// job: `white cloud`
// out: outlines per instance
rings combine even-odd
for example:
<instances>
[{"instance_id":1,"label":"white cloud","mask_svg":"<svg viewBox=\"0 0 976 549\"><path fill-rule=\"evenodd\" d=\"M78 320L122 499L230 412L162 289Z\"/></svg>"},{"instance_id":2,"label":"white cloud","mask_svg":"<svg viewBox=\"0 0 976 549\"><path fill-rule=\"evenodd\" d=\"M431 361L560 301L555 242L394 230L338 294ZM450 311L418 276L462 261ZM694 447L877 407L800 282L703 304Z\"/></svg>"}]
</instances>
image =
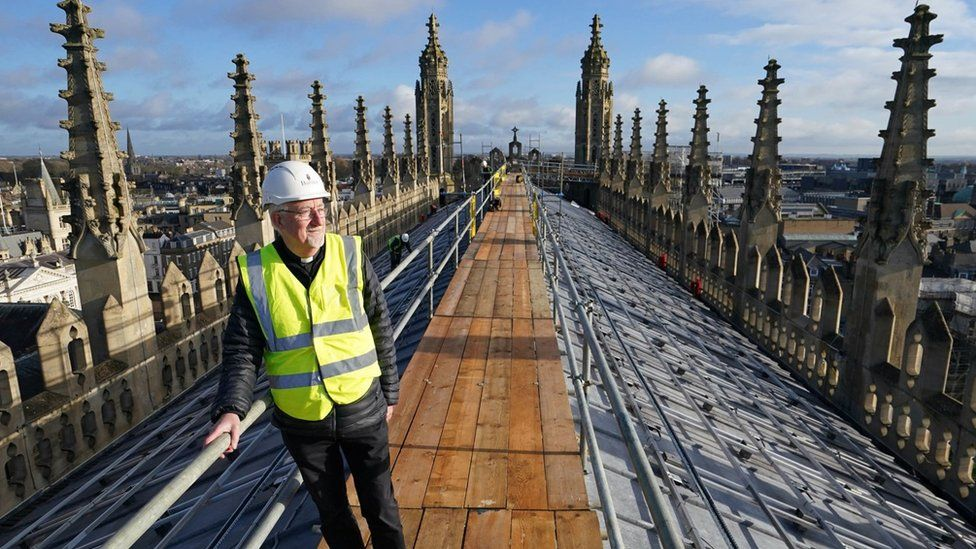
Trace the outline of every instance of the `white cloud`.
<instances>
[{"instance_id":1,"label":"white cloud","mask_svg":"<svg viewBox=\"0 0 976 549\"><path fill-rule=\"evenodd\" d=\"M432 7L440 3L435 0L279 0L272 1L263 0L243 0L229 5L228 10L237 19L265 23L269 21L301 21L334 19L339 18L363 21L374 24L381 23L394 19L412 10L423 7Z\"/></svg>"},{"instance_id":2,"label":"white cloud","mask_svg":"<svg viewBox=\"0 0 976 549\"><path fill-rule=\"evenodd\" d=\"M508 19L500 21L491 20L486 22L474 32L473 46L477 49L485 49L499 43L514 41L532 22L534 18L528 11L521 9Z\"/></svg>"},{"instance_id":3,"label":"white cloud","mask_svg":"<svg viewBox=\"0 0 976 549\"><path fill-rule=\"evenodd\" d=\"M635 87L647 87L655 85L680 85L697 83L701 75L701 70L697 61L689 57L671 53L663 53L648 59L638 68L628 73L622 78L621 82L627 85Z\"/></svg>"}]
</instances>

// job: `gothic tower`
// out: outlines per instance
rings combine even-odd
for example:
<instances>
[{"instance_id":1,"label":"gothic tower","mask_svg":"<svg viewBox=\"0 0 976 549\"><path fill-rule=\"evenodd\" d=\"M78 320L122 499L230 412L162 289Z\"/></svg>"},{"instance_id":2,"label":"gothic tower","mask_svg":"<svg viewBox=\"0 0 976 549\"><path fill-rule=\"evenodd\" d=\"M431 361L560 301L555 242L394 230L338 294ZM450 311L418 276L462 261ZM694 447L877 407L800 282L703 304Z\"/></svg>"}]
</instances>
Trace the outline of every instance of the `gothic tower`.
<instances>
[{"instance_id":1,"label":"gothic tower","mask_svg":"<svg viewBox=\"0 0 976 549\"><path fill-rule=\"evenodd\" d=\"M768 261L780 261L775 255L781 214L780 207L782 178L779 167L778 145L781 140L778 134L778 107L781 102L778 98L778 86L785 81L776 75L780 66L775 59L770 59L765 67L766 75L757 82L762 88L762 95L758 103L760 109L756 124L756 134L752 139L753 147L746 179L742 205L740 209L740 222L736 235L739 247L737 264L739 269L736 282L744 291L737 305L742 312L746 297L744 293L754 289L765 292L770 285L761 283L762 265Z\"/></svg>"},{"instance_id":2,"label":"gothic tower","mask_svg":"<svg viewBox=\"0 0 976 549\"><path fill-rule=\"evenodd\" d=\"M322 84L317 80L312 83L312 93L307 95L312 101L312 107L310 111L312 122L310 126L312 131L311 140L311 159L310 164L322 178L330 194L334 205L338 200L338 190L335 163L331 149L324 103L326 97L322 92Z\"/></svg>"},{"instance_id":3,"label":"gothic tower","mask_svg":"<svg viewBox=\"0 0 976 549\"><path fill-rule=\"evenodd\" d=\"M51 24L51 30L65 38L64 48L68 54L57 63L67 71L67 88L58 93L68 104L68 119L59 123L68 133L68 150L61 154L70 163L68 186L71 204L71 238L70 255L75 261L82 312L89 333L92 357L96 364L110 358L133 365L154 357L156 350L152 306L148 296L148 286L142 254L145 247L139 234L129 195L130 186L124 174L122 162L124 156L119 150L115 135L120 126L111 120L108 103L113 96L103 90L101 74L107 67L95 58L94 40L104 36L104 31L90 27L87 18L90 9L79 0L64 0L57 5L66 12L66 24Z\"/></svg>"},{"instance_id":4,"label":"gothic tower","mask_svg":"<svg viewBox=\"0 0 976 549\"><path fill-rule=\"evenodd\" d=\"M356 129L355 152L353 164L353 180L355 192L355 201L372 206L375 202L375 172L372 157L369 148L369 142L366 115L367 108L364 104L364 98L360 95L357 99L356 114Z\"/></svg>"},{"instance_id":5,"label":"gothic tower","mask_svg":"<svg viewBox=\"0 0 976 549\"><path fill-rule=\"evenodd\" d=\"M250 251L257 246L263 246L273 241L273 230L270 223L270 216L266 215L262 206L261 184L267 171L264 164L262 136L257 129L258 114L254 111L254 97L251 91L251 82L255 79L248 71L249 62L243 54L238 54L233 61L237 70L227 75L234 81L235 93L231 96L236 108L230 117L234 120L234 130L230 135L234 141L234 148L231 152L233 163L231 175L233 185L232 190L233 206L232 217L236 231L236 239L246 251Z\"/></svg>"},{"instance_id":6,"label":"gothic tower","mask_svg":"<svg viewBox=\"0 0 976 549\"><path fill-rule=\"evenodd\" d=\"M67 249L71 230L61 219L70 215L70 206L64 202L57 186L53 181L41 156L40 161L40 177L36 180L25 183L23 190L22 214L25 227L29 230L37 230L50 239L54 249L58 251Z\"/></svg>"},{"instance_id":7,"label":"gothic tower","mask_svg":"<svg viewBox=\"0 0 976 549\"><path fill-rule=\"evenodd\" d=\"M453 101L454 97L452 82L447 78L448 60L439 43L438 34L439 25L435 15L431 14L428 21L428 43L419 57L420 77L415 87L416 110L418 126L423 118L424 136L418 135L418 142L425 141L428 157L428 168L425 172L440 179L449 192L454 190L453 181L450 174L453 165L454 117Z\"/></svg>"},{"instance_id":8,"label":"gothic tower","mask_svg":"<svg viewBox=\"0 0 976 549\"><path fill-rule=\"evenodd\" d=\"M603 147L606 142L604 128L609 126L612 116L612 103L613 87L609 79L609 57L601 42L600 33L601 26L599 15L594 15L591 27L591 41L581 60L582 78L577 84L576 102L575 162L580 163L596 163L603 153Z\"/></svg>"},{"instance_id":9,"label":"gothic tower","mask_svg":"<svg viewBox=\"0 0 976 549\"><path fill-rule=\"evenodd\" d=\"M926 5L918 5L906 21L911 24L908 37L894 40L894 47L902 49L901 68L891 76L897 83L894 100L885 104L890 113L887 129L880 132L884 142L876 176L873 183L867 215L855 253L856 262L851 311L845 342L847 365L843 369L842 387L858 400L863 392L864 370L886 364L901 367L906 330L916 316L917 299L924 257L925 205L925 169L931 162L927 157L927 141L935 132L928 129L927 112L936 103L928 97L928 82L936 73L929 67L930 47L942 41L942 35L929 34L930 22L936 17Z\"/></svg>"}]
</instances>

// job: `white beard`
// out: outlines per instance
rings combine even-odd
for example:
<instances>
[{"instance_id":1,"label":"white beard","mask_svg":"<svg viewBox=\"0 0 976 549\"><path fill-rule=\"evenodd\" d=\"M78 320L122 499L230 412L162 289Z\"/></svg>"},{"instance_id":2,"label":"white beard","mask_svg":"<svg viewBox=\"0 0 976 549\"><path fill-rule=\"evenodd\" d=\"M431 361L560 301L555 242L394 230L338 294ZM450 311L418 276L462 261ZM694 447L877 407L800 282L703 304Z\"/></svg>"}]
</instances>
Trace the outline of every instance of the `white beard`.
<instances>
[{"instance_id":1,"label":"white beard","mask_svg":"<svg viewBox=\"0 0 976 549\"><path fill-rule=\"evenodd\" d=\"M323 231L321 232L307 235L305 243L309 246L315 248L321 248L324 244L325 236L325 232Z\"/></svg>"}]
</instances>

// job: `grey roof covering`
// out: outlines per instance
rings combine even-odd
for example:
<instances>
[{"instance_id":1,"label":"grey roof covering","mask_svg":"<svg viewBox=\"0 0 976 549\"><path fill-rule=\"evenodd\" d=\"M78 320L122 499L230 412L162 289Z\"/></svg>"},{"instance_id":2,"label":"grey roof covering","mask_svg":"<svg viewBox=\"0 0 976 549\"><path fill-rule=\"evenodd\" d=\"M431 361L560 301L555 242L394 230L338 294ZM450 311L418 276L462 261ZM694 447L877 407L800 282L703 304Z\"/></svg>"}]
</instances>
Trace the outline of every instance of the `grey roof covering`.
<instances>
[{"instance_id":1,"label":"grey roof covering","mask_svg":"<svg viewBox=\"0 0 976 549\"><path fill-rule=\"evenodd\" d=\"M640 423L638 430L655 470L668 472L661 482L687 536L700 539L699 547L724 547L723 524L738 547L973 547L976 530L944 500L886 453L713 311L692 296L585 209L563 205L561 222L554 204L548 208L554 225L561 225L561 246L583 297L594 300L595 327L622 390L629 394L629 415ZM658 543L598 374L588 395L626 547L649 547ZM576 357L581 356L579 329L567 310L567 320L576 334ZM591 501L596 504L591 474Z\"/></svg>"},{"instance_id":2,"label":"grey roof covering","mask_svg":"<svg viewBox=\"0 0 976 549\"><path fill-rule=\"evenodd\" d=\"M10 347L15 359L33 350L36 346L36 332L51 305L44 303L0 303L0 340Z\"/></svg>"},{"instance_id":3,"label":"grey roof covering","mask_svg":"<svg viewBox=\"0 0 976 549\"><path fill-rule=\"evenodd\" d=\"M23 242L29 239L38 240L43 234L38 231L30 231L6 235L0 235L0 247L5 246L9 252L11 258L18 258L23 256L23 251L22 246Z\"/></svg>"},{"instance_id":4,"label":"grey roof covering","mask_svg":"<svg viewBox=\"0 0 976 549\"><path fill-rule=\"evenodd\" d=\"M32 546L46 540L48 546L59 547L78 535L81 548L100 545L200 452L200 445L210 425L209 416L212 396L216 389L219 367L204 375L195 385L54 486L38 494L0 520L0 545L32 524L33 528L21 544ZM230 459L220 460L142 537L137 547L154 547L182 519L188 522L168 542L170 547L216 547L237 547L279 485L291 475L293 463L285 451L267 413L241 437L238 453ZM290 503L265 546L303 548L314 547L320 539L317 513L303 488ZM427 281L427 256L423 251L385 291L394 324L401 318L411 299ZM401 371L406 367L428 323L425 304L416 313L396 343ZM411 232L411 242L420 243L454 209L447 206ZM435 265L444 257L453 238L452 227L435 239ZM453 275L454 263L450 262L435 289L435 307ZM385 251L371 260L380 278L389 271L389 259ZM257 397L269 388L262 374L254 391ZM204 494L215 481L220 484L212 494ZM460 219L463 227L467 217L465 212Z\"/></svg>"}]
</instances>

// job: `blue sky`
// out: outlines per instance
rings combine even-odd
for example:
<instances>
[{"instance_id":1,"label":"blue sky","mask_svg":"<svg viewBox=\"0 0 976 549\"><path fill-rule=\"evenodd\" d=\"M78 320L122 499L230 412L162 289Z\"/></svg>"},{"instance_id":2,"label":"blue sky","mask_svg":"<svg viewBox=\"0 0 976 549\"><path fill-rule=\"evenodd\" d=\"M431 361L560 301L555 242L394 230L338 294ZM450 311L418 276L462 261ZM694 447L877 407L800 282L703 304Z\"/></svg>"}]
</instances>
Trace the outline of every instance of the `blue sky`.
<instances>
[{"instance_id":1,"label":"blue sky","mask_svg":"<svg viewBox=\"0 0 976 549\"><path fill-rule=\"evenodd\" d=\"M381 111L389 103L398 121L412 109L418 57L426 41L426 15L436 12L454 86L456 130L464 134L464 152L480 152L483 144L505 145L515 124L550 152L573 150L574 91L593 13L600 13L615 89L615 110L629 120L635 107L643 109L644 150L652 144L654 108L661 97L669 102L669 143L688 144L696 87L702 83L709 87L712 150L748 154L764 65L770 56L781 63L782 154L879 155L882 143L876 134L888 121L883 104L892 97L900 50L891 47L891 39L906 35L914 0L696 0L624 2L461 2L421 0L89 0L91 24L106 30L98 55L109 66L103 83L117 98L111 105L113 119L130 128L138 154L221 154L231 149L231 59L240 51L250 58L261 128L267 139L278 139L283 115L287 139L308 137L309 84L316 78L323 82L334 151L345 154L353 150L353 107L357 94L367 98L373 153L381 151ZM65 21L54 0L6 1L0 24L0 155L54 154L67 146L67 134L56 122L66 115L66 103L56 96L66 77L55 61L63 54L61 37L48 31L48 23ZM976 7L969 0L934 0L928 4L938 16L931 29L946 36L933 50L932 66L939 72L929 89L938 106L930 112L930 125L938 133L929 143L930 156L976 155ZM398 124L397 145L402 145L402 124Z\"/></svg>"}]
</instances>

